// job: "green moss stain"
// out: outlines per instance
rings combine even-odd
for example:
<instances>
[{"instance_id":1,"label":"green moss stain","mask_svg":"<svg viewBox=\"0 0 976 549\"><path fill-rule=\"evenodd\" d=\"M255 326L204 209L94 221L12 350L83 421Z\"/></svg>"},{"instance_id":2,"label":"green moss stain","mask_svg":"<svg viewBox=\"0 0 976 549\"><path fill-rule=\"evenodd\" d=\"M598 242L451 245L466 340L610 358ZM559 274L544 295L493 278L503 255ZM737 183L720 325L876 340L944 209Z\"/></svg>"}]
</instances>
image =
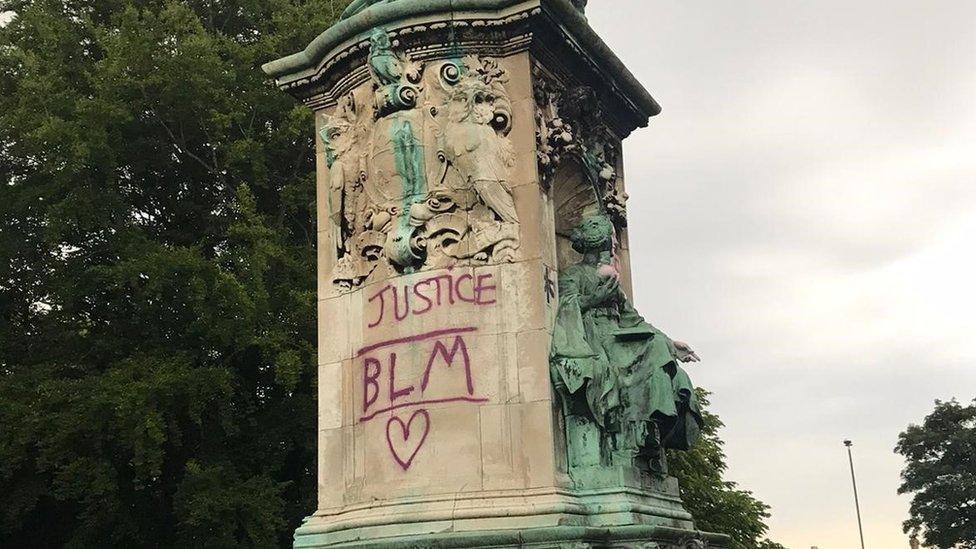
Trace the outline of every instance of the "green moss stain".
<instances>
[{"instance_id":1,"label":"green moss stain","mask_svg":"<svg viewBox=\"0 0 976 549\"><path fill-rule=\"evenodd\" d=\"M412 123L408 120L398 118L392 121L391 129L395 166L397 172L401 179L402 191L402 210L397 223L394 241L395 253L404 258L411 256L410 240L414 228L410 226L409 213L412 205L420 201L426 193L427 189L426 178L426 169L423 146L419 145L414 132Z\"/></svg>"},{"instance_id":2,"label":"green moss stain","mask_svg":"<svg viewBox=\"0 0 976 549\"><path fill-rule=\"evenodd\" d=\"M330 129L327 125L320 128L319 135L323 144L326 158L327 167L331 168L336 158L335 149L331 146L330 135Z\"/></svg>"}]
</instances>

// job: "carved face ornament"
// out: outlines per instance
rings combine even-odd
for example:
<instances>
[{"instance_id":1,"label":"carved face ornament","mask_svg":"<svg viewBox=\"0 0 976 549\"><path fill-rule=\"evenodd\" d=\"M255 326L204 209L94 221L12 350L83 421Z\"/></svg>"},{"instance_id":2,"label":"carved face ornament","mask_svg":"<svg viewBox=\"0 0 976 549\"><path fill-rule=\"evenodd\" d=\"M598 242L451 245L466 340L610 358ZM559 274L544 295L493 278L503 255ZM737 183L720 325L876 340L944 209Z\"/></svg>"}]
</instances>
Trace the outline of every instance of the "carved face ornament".
<instances>
[{"instance_id":1,"label":"carved face ornament","mask_svg":"<svg viewBox=\"0 0 976 549\"><path fill-rule=\"evenodd\" d=\"M477 78L465 78L455 88L451 98L450 109L450 118L452 122L458 123L467 121L479 125L489 125L494 117L493 102L494 98L487 86Z\"/></svg>"},{"instance_id":2,"label":"carved face ornament","mask_svg":"<svg viewBox=\"0 0 976 549\"><path fill-rule=\"evenodd\" d=\"M385 30L378 28L373 30L370 36L370 52L373 54L384 52L391 49L392 45L389 36Z\"/></svg>"}]
</instances>

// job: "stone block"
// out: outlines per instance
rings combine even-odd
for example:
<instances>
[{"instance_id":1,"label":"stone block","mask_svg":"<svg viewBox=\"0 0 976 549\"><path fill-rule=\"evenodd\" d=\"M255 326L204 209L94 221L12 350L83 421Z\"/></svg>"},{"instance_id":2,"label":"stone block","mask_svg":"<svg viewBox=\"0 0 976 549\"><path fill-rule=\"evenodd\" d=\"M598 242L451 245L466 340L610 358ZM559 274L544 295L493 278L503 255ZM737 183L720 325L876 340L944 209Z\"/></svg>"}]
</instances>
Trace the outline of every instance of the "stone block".
<instances>
[{"instance_id":1,"label":"stone block","mask_svg":"<svg viewBox=\"0 0 976 549\"><path fill-rule=\"evenodd\" d=\"M337 260L332 229L327 230L321 230L317 232L316 256L317 256L316 274L317 284L317 294L319 299L336 294L331 279L332 272Z\"/></svg>"},{"instance_id":2,"label":"stone block","mask_svg":"<svg viewBox=\"0 0 976 549\"><path fill-rule=\"evenodd\" d=\"M318 358L319 364L327 364L341 361L353 357L353 349L357 342L359 329L354 323L354 319L359 316L353 306L354 298L353 294L343 294L318 301Z\"/></svg>"},{"instance_id":3,"label":"stone block","mask_svg":"<svg viewBox=\"0 0 976 549\"><path fill-rule=\"evenodd\" d=\"M521 402L535 402L552 400L551 384L549 370L549 357L551 342L551 334L546 330L534 330L519 333L517 337L517 362L519 370L519 393Z\"/></svg>"},{"instance_id":4,"label":"stone block","mask_svg":"<svg viewBox=\"0 0 976 549\"><path fill-rule=\"evenodd\" d=\"M509 77L506 87L509 96L511 100L532 99L533 95L531 72L530 57L527 52L522 52L499 59L499 63Z\"/></svg>"},{"instance_id":5,"label":"stone block","mask_svg":"<svg viewBox=\"0 0 976 549\"><path fill-rule=\"evenodd\" d=\"M625 250L621 250L618 254L619 267L620 273L620 286L623 291L632 301L634 300L633 281L631 262L629 251Z\"/></svg>"},{"instance_id":6,"label":"stone block","mask_svg":"<svg viewBox=\"0 0 976 549\"><path fill-rule=\"evenodd\" d=\"M343 434L343 429L320 429L318 437L318 509L327 509L340 507L344 504L345 481L344 473L345 458Z\"/></svg>"},{"instance_id":7,"label":"stone block","mask_svg":"<svg viewBox=\"0 0 976 549\"><path fill-rule=\"evenodd\" d=\"M553 432L553 419L551 401L538 401L518 405L520 416L522 451L524 462L526 487L533 487L554 486L556 477L554 437Z\"/></svg>"},{"instance_id":8,"label":"stone block","mask_svg":"<svg viewBox=\"0 0 976 549\"><path fill-rule=\"evenodd\" d=\"M516 263L500 265L501 283L510 297L513 293L515 298L500 302L500 310L503 316L504 330L514 332L527 331L546 328L548 323L544 280L546 275L544 266L540 260L527 260Z\"/></svg>"},{"instance_id":9,"label":"stone block","mask_svg":"<svg viewBox=\"0 0 976 549\"><path fill-rule=\"evenodd\" d=\"M523 260L542 258L544 253L543 248L549 244L550 238L547 233L552 230L543 225L545 217L544 212L546 196L538 185L525 185L513 188L513 194L520 221L520 244L518 252L518 257Z\"/></svg>"},{"instance_id":10,"label":"stone block","mask_svg":"<svg viewBox=\"0 0 976 549\"><path fill-rule=\"evenodd\" d=\"M344 400L345 379L344 370L342 361L328 364L319 365L317 382L318 390L318 414L319 420L318 424L320 430L337 429L343 426L345 405Z\"/></svg>"},{"instance_id":11,"label":"stone block","mask_svg":"<svg viewBox=\"0 0 976 549\"><path fill-rule=\"evenodd\" d=\"M356 444L363 447L364 471L361 499L368 500L373 498L385 500L406 497L417 494L440 494L482 490L481 436L479 406L471 403L448 404L435 404L422 408L404 408L381 414L363 423L363 429L357 433Z\"/></svg>"},{"instance_id":12,"label":"stone block","mask_svg":"<svg viewBox=\"0 0 976 549\"><path fill-rule=\"evenodd\" d=\"M526 474L522 452L522 440L518 435L521 430L521 416L517 405L484 405L480 408L481 424L483 483L485 490L505 490L526 488Z\"/></svg>"},{"instance_id":13,"label":"stone block","mask_svg":"<svg viewBox=\"0 0 976 549\"><path fill-rule=\"evenodd\" d=\"M541 255L544 264L554 268L558 268L557 253L556 249L557 241L557 236L555 232L555 206L551 196L546 192L541 204L541 213L540 218L541 229L539 236Z\"/></svg>"}]
</instances>

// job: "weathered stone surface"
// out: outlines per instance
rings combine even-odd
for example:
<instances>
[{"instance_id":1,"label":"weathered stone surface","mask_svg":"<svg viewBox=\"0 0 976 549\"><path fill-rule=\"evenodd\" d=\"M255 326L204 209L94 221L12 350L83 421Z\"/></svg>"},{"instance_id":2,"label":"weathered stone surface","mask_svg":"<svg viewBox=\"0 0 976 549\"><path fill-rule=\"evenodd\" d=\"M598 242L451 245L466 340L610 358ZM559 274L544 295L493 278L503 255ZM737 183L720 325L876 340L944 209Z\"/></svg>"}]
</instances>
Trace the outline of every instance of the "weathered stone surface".
<instances>
[{"instance_id":1,"label":"weathered stone surface","mask_svg":"<svg viewBox=\"0 0 976 549\"><path fill-rule=\"evenodd\" d=\"M338 429L344 425L346 407L343 401L344 381L343 362L338 362L318 366L318 426L319 430Z\"/></svg>"},{"instance_id":2,"label":"weathered stone surface","mask_svg":"<svg viewBox=\"0 0 976 549\"><path fill-rule=\"evenodd\" d=\"M585 217L599 213L613 220L618 270L628 270L620 141L660 108L593 33L580 12L585 0L356 0L341 21L298 54L265 65L280 85L316 110L318 231L319 508L296 533L295 547L618 547L684 549L695 539L722 548L723 536L696 532L672 479L652 475L648 468L603 459L608 437L569 411L574 397L552 383L553 336L560 334L562 274L586 257L573 249L572 230ZM585 430L593 447L588 454L573 446Z\"/></svg>"},{"instance_id":3,"label":"weathered stone surface","mask_svg":"<svg viewBox=\"0 0 976 549\"><path fill-rule=\"evenodd\" d=\"M548 359L551 343L551 337L548 330L536 330L522 331L517 336L517 358L519 389L519 401L528 402L550 401L553 397L549 382L550 375L548 367L541 367L548 364Z\"/></svg>"},{"instance_id":4,"label":"weathered stone surface","mask_svg":"<svg viewBox=\"0 0 976 549\"><path fill-rule=\"evenodd\" d=\"M345 478L342 472L345 459L345 434L344 429L337 428L333 429L320 429L318 439L318 454L320 462L318 469L318 505L320 509L340 508L344 504L345 484Z\"/></svg>"}]
</instances>

